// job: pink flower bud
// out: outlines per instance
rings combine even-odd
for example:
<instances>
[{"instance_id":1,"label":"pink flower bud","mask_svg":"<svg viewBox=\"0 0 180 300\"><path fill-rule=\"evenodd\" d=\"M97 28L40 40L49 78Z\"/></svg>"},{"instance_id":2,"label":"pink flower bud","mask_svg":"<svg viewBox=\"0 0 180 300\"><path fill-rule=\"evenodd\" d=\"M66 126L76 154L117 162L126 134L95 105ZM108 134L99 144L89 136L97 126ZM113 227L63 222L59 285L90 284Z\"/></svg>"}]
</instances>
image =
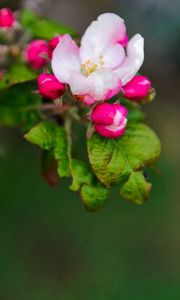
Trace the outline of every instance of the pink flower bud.
<instances>
[{"instance_id":1,"label":"pink flower bud","mask_svg":"<svg viewBox=\"0 0 180 300\"><path fill-rule=\"evenodd\" d=\"M123 135L125 131L127 120L126 115L127 117L128 112L126 108L119 104L114 104L104 103L96 106L92 112L91 117L91 118L94 123L95 130L102 136L104 137L111 138L117 138Z\"/></svg>"},{"instance_id":2,"label":"pink flower bud","mask_svg":"<svg viewBox=\"0 0 180 300\"><path fill-rule=\"evenodd\" d=\"M40 74L38 78L38 86L39 92L43 97L51 99L56 99L60 97L64 94L65 90L65 85L58 81L54 75L48 74Z\"/></svg>"},{"instance_id":3,"label":"pink flower bud","mask_svg":"<svg viewBox=\"0 0 180 300\"><path fill-rule=\"evenodd\" d=\"M25 52L27 62L31 65L32 68L37 69L44 67L47 63L48 49L48 45L46 41L42 40L34 40L27 46L26 53Z\"/></svg>"},{"instance_id":4,"label":"pink flower bud","mask_svg":"<svg viewBox=\"0 0 180 300\"><path fill-rule=\"evenodd\" d=\"M61 38L60 34L59 36L57 36L50 40L48 44L48 53L50 60L52 58L52 54L54 50L58 44Z\"/></svg>"},{"instance_id":5,"label":"pink flower bud","mask_svg":"<svg viewBox=\"0 0 180 300\"><path fill-rule=\"evenodd\" d=\"M13 26L15 22L15 18L13 13L11 9L7 8L3 8L1 9L0 10L0 27L3 28L9 28Z\"/></svg>"},{"instance_id":6,"label":"pink flower bud","mask_svg":"<svg viewBox=\"0 0 180 300\"><path fill-rule=\"evenodd\" d=\"M147 77L143 76L135 76L132 80L123 87L124 95L125 98L131 99L136 101L141 100L147 96L150 90L151 84L150 80Z\"/></svg>"}]
</instances>

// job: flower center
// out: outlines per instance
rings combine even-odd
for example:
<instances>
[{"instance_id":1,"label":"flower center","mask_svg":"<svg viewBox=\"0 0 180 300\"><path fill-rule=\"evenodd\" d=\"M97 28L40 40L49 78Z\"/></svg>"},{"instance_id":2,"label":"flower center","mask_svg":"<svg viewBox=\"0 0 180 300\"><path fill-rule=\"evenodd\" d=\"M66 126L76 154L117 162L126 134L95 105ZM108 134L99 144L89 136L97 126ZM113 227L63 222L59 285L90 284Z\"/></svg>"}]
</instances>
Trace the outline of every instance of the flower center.
<instances>
[{"instance_id":1,"label":"flower center","mask_svg":"<svg viewBox=\"0 0 180 300\"><path fill-rule=\"evenodd\" d=\"M86 77L88 77L90 74L103 67L104 63L104 60L102 56L99 59L99 60L98 64L95 63L90 60L88 60L83 64L81 66L81 73Z\"/></svg>"}]
</instances>

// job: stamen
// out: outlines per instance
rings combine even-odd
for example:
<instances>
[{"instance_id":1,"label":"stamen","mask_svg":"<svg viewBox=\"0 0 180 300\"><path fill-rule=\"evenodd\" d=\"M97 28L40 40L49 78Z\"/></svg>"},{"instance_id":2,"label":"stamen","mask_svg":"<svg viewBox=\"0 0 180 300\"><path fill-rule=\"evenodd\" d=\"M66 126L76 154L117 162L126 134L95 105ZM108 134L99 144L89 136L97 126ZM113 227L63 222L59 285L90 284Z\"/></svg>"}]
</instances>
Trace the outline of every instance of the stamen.
<instances>
[{"instance_id":1,"label":"stamen","mask_svg":"<svg viewBox=\"0 0 180 300\"><path fill-rule=\"evenodd\" d=\"M104 61L103 56L100 56L98 64L96 64L90 60L88 60L83 64L81 66L81 72L84 76L88 77L91 73L95 72L97 69L101 69L103 67L104 63Z\"/></svg>"}]
</instances>

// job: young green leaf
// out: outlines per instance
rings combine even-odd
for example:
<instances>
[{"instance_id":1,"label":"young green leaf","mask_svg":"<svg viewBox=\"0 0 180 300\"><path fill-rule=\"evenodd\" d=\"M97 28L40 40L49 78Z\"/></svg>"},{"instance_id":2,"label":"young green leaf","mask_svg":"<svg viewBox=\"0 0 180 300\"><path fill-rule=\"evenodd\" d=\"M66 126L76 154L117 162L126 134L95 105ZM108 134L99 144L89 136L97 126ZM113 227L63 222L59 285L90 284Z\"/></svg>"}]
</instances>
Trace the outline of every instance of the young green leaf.
<instances>
[{"instance_id":1,"label":"young green leaf","mask_svg":"<svg viewBox=\"0 0 180 300\"><path fill-rule=\"evenodd\" d=\"M49 151L53 151L55 159L58 161L58 173L60 177L69 177L70 175L69 163L68 150L68 142L66 133L63 127L61 127L52 122L48 121L42 121L37 125L30 130L25 136L26 139L30 142L38 145L42 148Z\"/></svg>"},{"instance_id":2,"label":"young green leaf","mask_svg":"<svg viewBox=\"0 0 180 300\"><path fill-rule=\"evenodd\" d=\"M86 209L90 211L94 211L98 210L104 206L107 201L109 193L109 189L106 187L100 182L98 180L94 175L91 170L89 166L86 162L80 161L81 160L72 159L71 164L71 169L73 180L72 184L69 188L73 191L79 191L83 203Z\"/></svg>"},{"instance_id":3,"label":"young green leaf","mask_svg":"<svg viewBox=\"0 0 180 300\"><path fill-rule=\"evenodd\" d=\"M93 176L94 176L91 171L87 163L84 162L79 160L73 159L72 158L71 165L71 169L73 181L70 187L71 190L74 191L79 191L83 184L87 184L91 185L93 180Z\"/></svg>"},{"instance_id":4,"label":"young green leaf","mask_svg":"<svg viewBox=\"0 0 180 300\"><path fill-rule=\"evenodd\" d=\"M106 204L109 194L109 189L108 189L103 185L101 183L97 183L97 184L90 186L92 185L83 185L83 186L80 193L83 203L85 207L88 211L97 211L101 209Z\"/></svg>"},{"instance_id":5,"label":"young green leaf","mask_svg":"<svg viewBox=\"0 0 180 300\"><path fill-rule=\"evenodd\" d=\"M140 204L142 204L147 200L152 187L151 183L147 182L142 172L140 171L136 171L138 172L132 172L130 176L127 181L123 184L120 190L120 195L124 198L136 204L142 205Z\"/></svg>"},{"instance_id":6,"label":"young green leaf","mask_svg":"<svg viewBox=\"0 0 180 300\"><path fill-rule=\"evenodd\" d=\"M31 11L29 10L22 10L20 20L22 25L25 29L29 31L33 38L45 39L47 40L52 38L56 35L69 34L73 36L76 36L74 30L70 28L53 21L43 18L38 17L38 16Z\"/></svg>"},{"instance_id":7,"label":"young green leaf","mask_svg":"<svg viewBox=\"0 0 180 300\"><path fill-rule=\"evenodd\" d=\"M103 183L108 187L115 184L122 183L126 181L133 171L143 170L146 165L150 165L156 162L160 155L161 146L159 140L153 131L146 125L141 123L134 122L128 124L125 135L117 139L106 139L100 136L96 132L88 141L88 150L90 162L95 173L99 180Z\"/></svg>"}]
</instances>

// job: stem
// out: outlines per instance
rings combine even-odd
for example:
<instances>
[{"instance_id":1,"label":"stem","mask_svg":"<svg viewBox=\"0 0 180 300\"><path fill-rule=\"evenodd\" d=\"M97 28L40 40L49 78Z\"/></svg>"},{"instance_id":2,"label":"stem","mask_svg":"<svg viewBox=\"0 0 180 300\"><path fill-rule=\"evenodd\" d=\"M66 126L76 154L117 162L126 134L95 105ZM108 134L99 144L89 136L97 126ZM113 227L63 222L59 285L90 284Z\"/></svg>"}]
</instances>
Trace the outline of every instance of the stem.
<instances>
[{"instance_id":1,"label":"stem","mask_svg":"<svg viewBox=\"0 0 180 300\"><path fill-rule=\"evenodd\" d=\"M53 114L57 114L62 113L70 108L70 105L66 104L61 107L57 107L56 104L46 103L48 104L36 104L27 106L24 110L26 111L37 110L44 111L49 110L53 110Z\"/></svg>"},{"instance_id":2,"label":"stem","mask_svg":"<svg viewBox=\"0 0 180 300\"><path fill-rule=\"evenodd\" d=\"M71 118L69 117L68 116L65 120L65 129L67 134L68 146L68 156L69 160L70 170L72 170L72 161L71 156L72 140L72 131L71 133L72 126L72 122L73 122Z\"/></svg>"}]
</instances>

